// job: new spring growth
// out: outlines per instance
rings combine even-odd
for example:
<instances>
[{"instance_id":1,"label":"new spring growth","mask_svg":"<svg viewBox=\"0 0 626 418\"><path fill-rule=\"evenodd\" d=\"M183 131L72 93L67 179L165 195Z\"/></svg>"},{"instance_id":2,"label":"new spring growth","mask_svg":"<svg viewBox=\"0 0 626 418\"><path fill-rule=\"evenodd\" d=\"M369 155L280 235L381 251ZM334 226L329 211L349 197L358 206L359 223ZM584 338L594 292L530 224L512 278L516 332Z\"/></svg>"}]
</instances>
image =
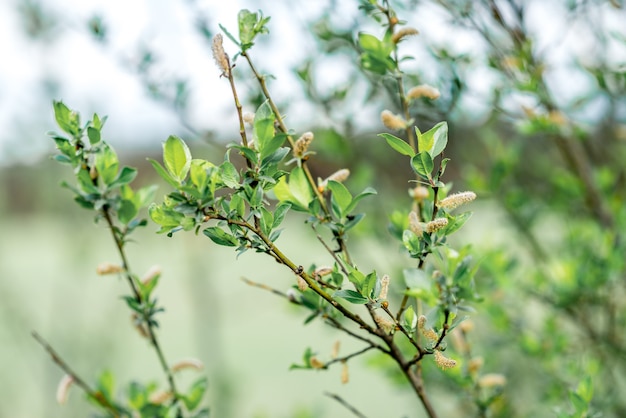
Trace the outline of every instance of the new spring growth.
<instances>
[{"instance_id":1,"label":"new spring growth","mask_svg":"<svg viewBox=\"0 0 626 418\"><path fill-rule=\"evenodd\" d=\"M434 100L440 97L440 93L438 89L434 87L427 84L424 84L413 87L407 93L407 98L410 100L414 100L425 97L429 99Z\"/></svg>"},{"instance_id":2,"label":"new spring growth","mask_svg":"<svg viewBox=\"0 0 626 418\"><path fill-rule=\"evenodd\" d=\"M223 38L221 34L218 34L214 36L212 44L212 54L217 66L222 72L222 74L227 75L230 69L229 58L224 50L223 45Z\"/></svg>"},{"instance_id":3,"label":"new spring growth","mask_svg":"<svg viewBox=\"0 0 626 418\"><path fill-rule=\"evenodd\" d=\"M455 360L445 357L440 350L435 350L434 355L435 362L439 368L440 367L443 370L451 368L456 366L457 362Z\"/></svg>"},{"instance_id":4,"label":"new spring growth","mask_svg":"<svg viewBox=\"0 0 626 418\"><path fill-rule=\"evenodd\" d=\"M438 207L443 209L452 210L464 204L468 203L476 199L476 194L470 191L466 191L453 194L443 199L437 203Z\"/></svg>"},{"instance_id":5,"label":"new spring growth","mask_svg":"<svg viewBox=\"0 0 626 418\"><path fill-rule=\"evenodd\" d=\"M416 29L411 27L405 27L396 32L392 35L392 41L395 45L396 44L408 37L418 35L419 33L420 32Z\"/></svg>"},{"instance_id":6,"label":"new spring growth","mask_svg":"<svg viewBox=\"0 0 626 418\"><path fill-rule=\"evenodd\" d=\"M312 132L306 132L294 143L293 153L296 158L302 158L307 151L310 144L313 140L314 136Z\"/></svg>"},{"instance_id":7,"label":"new spring growth","mask_svg":"<svg viewBox=\"0 0 626 418\"><path fill-rule=\"evenodd\" d=\"M433 233L441 229L446 226L448 222L447 218L438 218L426 223L424 228L427 233Z\"/></svg>"},{"instance_id":8,"label":"new spring growth","mask_svg":"<svg viewBox=\"0 0 626 418\"><path fill-rule=\"evenodd\" d=\"M333 270L331 267L326 266L322 266L315 269L313 275L318 277L322 277L331 274Z\"/></svg>"},{"instance_id":9,"label":"new spring growth","mask_svg":"<svg viewBox=\"0 0 626 418\"><path fill-rule=\"evenodd\" d=\"M425 327L427 320L426 316L422 315L420 315L417 322L419 331L429 340L436 343L438 341L439 337L438 335L433 329L429 328L428 329Z\"/></svg>"},{"instance_id":10,"label":"new spring growth","mask_svg":"<svg viewBox=\"0 0 626 418\"><path fill-rule=\"evenodd\" d=\"M171 366L170 369L173 374L181 370L188 369L192 369L200 371L204 368L204 364L200 360L192 358L184 359L179 361Z\"/></svg>"},{"instance_id":11,"label":"new spring growth","mask_svg":"<svg viewBox=\"0 0 626 418\"><path fill-rule=\"evenodd\" d=\"M322 181L318 181L318 191L321 193L325 191L327 186L328 182L332 180L341 183L345 181L349 177L350 173L349 169L340 169Z\"/></svg>"},{"instance_id":12,"label":"new spring growth","mask_svg":"<svg viewBox=\"0 0 626 418\"><path fill-rule=\"evenodd\" d=\"M399 116L394 114L388 110L383 110L381 113L381 120L384 126L391 130L399 131L407 128L408 124L403 118Z\"/></svg>"},{"instance_id":13,"label":"new spring growth","mask_svg":"<svg viewBox=\"0 0 626 418\"><path fill-rule=\"evenodd\" d=\"M66 403L69 395L69 391L71 386L74 382L74 378L70 375L65 374L59 382L58 387L57 385L56 399L59 404L62 405Z\"/></svg>"}]
</instances>

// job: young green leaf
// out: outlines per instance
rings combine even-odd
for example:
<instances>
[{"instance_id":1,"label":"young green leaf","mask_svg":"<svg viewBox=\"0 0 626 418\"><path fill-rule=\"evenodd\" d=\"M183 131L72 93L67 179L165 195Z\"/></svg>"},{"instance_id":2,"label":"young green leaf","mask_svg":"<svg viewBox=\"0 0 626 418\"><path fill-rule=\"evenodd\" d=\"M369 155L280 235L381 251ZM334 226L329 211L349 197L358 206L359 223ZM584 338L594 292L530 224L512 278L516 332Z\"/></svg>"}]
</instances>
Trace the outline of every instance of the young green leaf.
<instances>
[{"instance_id":1,"label":"young green leaf","mask_svg":"<svg viewBox=\"0 0 626 418\"><path fill-rule=\"evenodd\" d=\"M117 155L113 149L107 144L103 144L98 154L96 154L95 165L99 176L106 185L111 186L118 176L118 171L119 163Z\"/></svg>"},{"instance_id":2,"label":"young green leaf","mask_svg":"<svg viewBox=\"0 0 626 418\"><path fill-rule=\"evenodd\" d=\"M166 169L170 175L180 183L185 180L190 168L192 158L188 147L182 139L176 136L170 135L163 145L163 157Z\"/></svg>"},{"instance_id":3,"label":"young green leaf","mask_svg":"<svg viewBox=\"0 0 626 418\"><path fill-rule=\"evenodd\" d=\"M176 189L180 187L180 183L171 175L169 173L160 163L153 159L148 159L159 176L165 180L169 184Z\"/></svg>"},{"instance_id":4,"label":"young green leaf","mask_svg":"<svg viewBox=\"0 0 626 418\"><path fill-rule=\"evenodd\" d=\"M298 205L305 209L307 208L313 197L313 193L302 168L300 167L295 167L291 172L289 178L289 191Z\"/></svg>"},{"instance_id":5,"label":"young green leaf","mask_svg":"<svg viewBox=\"0 0 626 418\"><path fill-rule=\"evenodd\" d=\"M344 299L353 304L365 304L369 302L369 299L363 296L357 292L352 290L346 289L336 291L333 295L335 297L339 297Z\"/></svg>"},{"instance_id":6,"label":"young green leaf","mask_svg":"<svg viewBox=\"0 0 626 418\"><path fill-rule=\"evenodd\" d=\"M208 227L203 230L203 233L208 237L214 242L219 245L226 246L234 246L238 245L238 241L235 237L227 233L219 227Z\"/></svg>"},{"instance_id":7,"label":"young green leaf","mask_svg":"<svg viewBox=\"0 0 626 418\"><path fill-rule=\"evenodd\" d=\"M110 185L111 188L119 186L126 185L133 181L137 174L137 170L135 168L127 167L123 167L122 169L114 180Z\"/></svg>"},{"instance_id":8,"label":"young green leaf","mask_svg":"<svg viewBox=\"0 0 626 418\"><path fill-rule=\"evenodd\" d=\"M90 126L90 127L87 128L87 134L91 145L94 145L101 141L101 137L100 130Z\"/></svg>"},{"instance_id":9,"label":"young green leaf","mask_svg":"<svg viewBox=\"0 0 626 418\"><path fill-rule=\"evenodd\" d=\"M330 180L327 186L331 192L331 202L333 210L337 212L337 217L341 219L347 215L346 209L349 207L353 199L351 194L345 186L341 183L337 182L333 180Z\"/></svg>"},{"instance_id":10,"label":"young green leaf","mask_svg":"<svg viewBox=\"0 0 626 418\"><path fill-rule=\"evenodd\" d=\"M377 136L383 137L390 146L399 153L407 156L412 157L416 154L412 147L408 143L401 139L391 134L386 133L382 133Z\"/></svg>"},{"instance_id":11,"label":"young green leaf","mask_svg":"<svg viewBox=\"0 0 626 418\"><path fill-rule=\"evenodd\" d=\"M240 185L239 183L240 177L239 173L234 165L228 161L224 161L220 166L220 171L222 180L227 187L234 189L238 189Z\"/></svg>"},{"instance_id":12,"label":"young green leaf","mask_svg":"<svg viewBox=\"0 0 626 418\"><path fill-rule=\"evenodd\" d=\"M411 165L413 169L416 173L424 178L428 179L432 179L432 171L434 167L433 160L428 152L424 151L417 154L411 160Z\"/></svg>"},{"instance_id":13,"label":"young green leaf","mask_svg":"<svg viewBox=\"0 0 626 418\"><path fill-rule=\"evenodd\" d=\"M182 397L183 400L187 409L191 411L197 408L201 401L205 393L208 386L208 381L206 377L203 377L194 382L187 394Z\"/></svg>"}]
</instances>

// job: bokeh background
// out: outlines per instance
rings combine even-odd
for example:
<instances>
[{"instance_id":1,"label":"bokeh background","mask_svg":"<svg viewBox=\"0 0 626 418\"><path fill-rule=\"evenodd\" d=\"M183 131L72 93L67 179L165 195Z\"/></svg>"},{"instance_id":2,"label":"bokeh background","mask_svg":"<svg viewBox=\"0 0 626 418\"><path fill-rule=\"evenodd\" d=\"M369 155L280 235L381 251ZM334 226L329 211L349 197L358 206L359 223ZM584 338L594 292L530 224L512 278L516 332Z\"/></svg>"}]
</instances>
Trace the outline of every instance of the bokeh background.
<instances>
[{"instance_id":1,"label":"bokeh background","mask_svg":"<svg viewBox=\"0 0 626 418\"><path fill-rule=\"evenodd\" d=\"M161 380L154 354L130 325L129 313L120 298L127 289L120 279L95 275L97 264L117 259L105 226L96 224L58 185L71 174L49 159L55 148L45 132L55 129L51 101L60 100L84 114L109 115L104 137L116 148L124 164L139 168L138 184L159 183L145 157L160 158L161 142L175 133L191 144L193 154L216 162L222 159L224 145L238 137L236 116L227 84L219 75L210 53L210 40L221 24L236 33L236 12L243 7L271 16L270 33L256 45L252 55L263 72L272 74L271 90L295 132L315 131L318 156L312 167L321 178L346 165L354 172L349 184L355 190L371 184L383 195L367 206L371 213L362 231L354 237L357 259L381 272L395 270L406 261L386 231L386 217L396 205L405 204L410 167L392 155L375 135L382 130L379 111L397 106L384 81L373 80L359 69L354 40L359 30L381 35L382 29L359 9L359 1L141 1L11 0L0 3L0 411L0 417L49 417L88 416L89 407L77 390L65 406L56 405L54 393L62 373L30 335L35 329L87 380L108 368L122 384L133 378ZM412 81L436 85L442 92L441 100L413 108L422 131L445 119L451 131L448 180L458 189L481 187L473 218L455 240L473 246L488 262L481 286L487 297L500 294L501 299L478 311L476 321L485 323L481 338L499 353L488 367L508 372L512 389L534 385L543 370L537 361L518 359L533 350L508 346L505 333L517 330L497 304L507 304L506 295L529 296L509 282L533 268L537 255L525 247L523 230L542 231L540 246L558 249L568 232L566 215L586 212L582 190L567 170L546 174L564 163L546 138L560 121L531 114L547 109L539 92L546 85L553 109L586 132L592 151L599 154L594 172L617 208L623 201L623 161L626 138L626 12L619 1L529 1L495 2L511 13L503 18L516 23L515 4L524 4L524 29L541 64L541 83L521 89L518 81L508 83L505 66L493 62L507 58L510 72L529 70L510 62L527 57L494 54L498 41L507 46L507 35L493 23L491 2L407 1L397 5L401 17L421 32L402 46L405 53L415 57L404 66ZM338 369L326 372L288 371L308 346L327 356L338 336L320 324L301 325L307 315L268 293L245 285L241 276L285 290L294 279L270 260L246 254L237 260L233 253L194 236L157 237L152 223L138 234L129 254L136 272L160 265L164 274L157 294L166 311L161 318L161 337L168 360L192 357L203 360L210 385L208 402L215 417L346 417L346 410L323 394L327 391L340 394L371 416L421 417L421 407L406 388L393 384L366 358L351 366L351 383L342 386ZM282 241L293 258L330 263L297 217L289 223ZM561 390L542 397L520 388L511 407L520 416L546 416L566 395L562 389L576 382L563 378ZM532 317L531 337L541 340L542 301L527 299L520 317ZM252 111L260 101L258 90L242 64L240 90L247 110ZM442 405L442 417L459 410L444 391L435 395ZM476 6L474 17L489 36L472 28L461 12ZM593 362L578 359L568 378ZM620 412L611 396L601 407ZM342 353L359 346L342 338ZM542 198L562 202L551 209ZM189 384L196 376L191 372L181 378ZM619 306L616 314L619 326L624 311ZM544 406L527 401L548 398ZM512 194L497 196L499 188L504 188ZM624 351L608 351L618 358ZM158 197L168 192L162 184Z\"/></svg>"}]
</instances>

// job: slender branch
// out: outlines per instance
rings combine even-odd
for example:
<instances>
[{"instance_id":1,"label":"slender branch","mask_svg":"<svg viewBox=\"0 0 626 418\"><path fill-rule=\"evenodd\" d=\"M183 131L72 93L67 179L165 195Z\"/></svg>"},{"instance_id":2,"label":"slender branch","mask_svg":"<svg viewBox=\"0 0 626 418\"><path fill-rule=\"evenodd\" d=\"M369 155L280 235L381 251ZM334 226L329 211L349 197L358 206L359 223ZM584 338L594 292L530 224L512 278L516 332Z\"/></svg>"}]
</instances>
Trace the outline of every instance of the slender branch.
<instances>
[{"instance_id":1,"label":"slender branch","mask_svg":"<svg viewBox=\"0 0 626 418\"><path fill-rule=\"evenodd\" d=\"M325 392L324 394L329 397L335 400L341 404L345 407L356 416L360 418L367 418L366 416L361 413L354 407L338 395L329 392Z\"/></svg>"},{"instance_id":2,"label":"slender branch","mask_svg":"<svg viewBox=\"0 0 626 418\"><path fill-rule=\"evenodd\" d=\"M172 372L168 365L158 339L148 311L145 307L142 310L142 319L146 326L148 333L149 340L155 351L162 369L167 379L170 390L172 394L174 403L179 403L180 399ZM146 301L142 297L138 289L130 272L130 266L124 248L124 241L116 231L117 229L112 219L109 208L106 205L101 211L109 227L123 265L124 274L137 302L143 305ZM182 417L182 412L179 406L177 409L177 417Z\"/></svg>"},{"instance_id":3,"label":"slender branch","mask_svg":"<svg viewBox=\"0 0 626 418\"><path fill-rule=\"evenodd\" d=\"M243 117L243 111L242 106L239 100L235 84L233 73L233 68L229 62L228 71L226 75L230 85L236 108L238 116L239 122L240 135L242 139L242 143L245 148L249 146L246 133L245 127L245 123ZM249 165L250 163L246 158Z\"/></svg>"},{"instance_id":4,"label":"slender branch","mask_svg":"<svg viewBox=\"0 0 626 418\"><path fill-rule=\"evenodd\" d=\"M350 330L344 327L343 325L333 318L327 315L324 315L323 318L332 326L342 331L356 339L360 340L381 351L386 354L391 355L389 350L358 334L357 334Z\"/></svg>"},{"instance_id":5,"label":"slender branch","mask_svg":"<svg viewBox=\"0 0 626 418\"><path fill-rule=\"evenodd\" d=\"M324 364L324 368L326 368L331 365L335 363L341 362L345 362L354 357L356 357L372 349L375 349L376 347L370 345L358 351L346 356L330 360Z\"/></svg>"},{"instance_id":6,"label":"slender branch","mask_svg":"<svg viewBox=\"0 0 626 418\"><path fill-rule=\"evenodd\" d=\"M255 282L244 277L240 278L248 285L262 289L284 298L288 300L288 301L297 305L301 305L303 304L291 297L285 293L271 287L262 283Z\"/></svg>"},{"instance_id":7,"label":"slender branch","mask_svg":"<svg viewBox=\"0 0 626 418\"><path fill-rule=\"evenodd\" d=\"M73 382L85 392L87 396L108 411L115 417L120 417L123 408L117 405L111 403L103 396L90 387L84 380L79 377L43 337L40 336L36 331L32 331L33 338L47 351L54 363L56 363L67 375L71 376Z\"/></svg>"}]
</instances>

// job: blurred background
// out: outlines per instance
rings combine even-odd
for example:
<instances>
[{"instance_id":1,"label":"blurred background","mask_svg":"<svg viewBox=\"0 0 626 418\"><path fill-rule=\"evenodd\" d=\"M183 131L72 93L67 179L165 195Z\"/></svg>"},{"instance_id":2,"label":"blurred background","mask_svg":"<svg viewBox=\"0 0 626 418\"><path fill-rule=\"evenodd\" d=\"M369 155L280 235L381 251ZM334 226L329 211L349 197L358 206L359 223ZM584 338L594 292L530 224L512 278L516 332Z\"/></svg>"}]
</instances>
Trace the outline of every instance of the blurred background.
<instances>
[{"instance_id":1,"label":"blurred background","mask_svg":"<svg viewBox=\"0 0 626 418\"><path fill-rule=\"evenodd\" d=\"M0 346L0 417L87 416L90 409L77 389L65 406L56 405L54 394L62 373L29 334L35 329L87 380L108 368L122 385L132 378L161 380L154 354L130 325L129 313L121 300L126 284L112 276L96 276L95 269L100 262L118 262L106 227L97 224L58 185L72 174L49 159L55 145L45 133L56 128L51 102L58 99L85 115L109 115L104 138L115 147L124 164L139 168L138 184L159 182L145 157L160 159L162 141L174 133L190 143L194 156L220 162L224 145L237 139L238 125L228 85L220 76L209 51L219 23L236 34L238 9L247 8L271 16L269 36L262 37L251 53L261 72L272 75L270 89L294 132L315 131L313 174L323 177L344 166L351 169L350 189L373 185L381 195L368 204L368 220L353 239L358 260L381 272L399 272L407 262L387 232L385 219L393 209L406 204L411 171L406 161L393 155L376 134L384 129L378 116L383 109L399 109L392 82L360 70L356 33L364 31L380 37L384 32L359 1L141 1L11 0L0 3ZM626 415L623 394L626 351L624 307L624 264L624 213L626 138L626 13L620 1L391 1L401 19L421 33L402 43L400 53L414 58L402 63L410 84L431 83L441 91L441 99L414 104L412 114L423 132L442 119L450 125L449 167L446 177L458 191L470 188L479 194L474 217L456 237L459 245L471 244L483 263L477 284L486 301L476 309L476 344L491 371L506 373L510 391L497 416L551 416L556 407L567 409L567 393L581 375L593 375L599 382L596 409L614 417ZM205 362L213 417L346 417L346 410L323 393L338 393L370 416L420 417L421 408L406 387L391 382L369 358L351 365L351 382L342 386L338 369L326 372L288 371L308 346L326 357L338 335L319 324L301 325L307 315L270 294L246 285L241 276L285 290L292 285L293 277L259 255L244 255L237 261L234 253L194 236L157 237L151 223L130 248L131 263L138 273L158 263L164 271L158 295L167 312L161 316L161 339L169 361L192 356ZM281 239L293 258L329 264L310 232L294 219ZM236 68L244 110L253 111L263 98L243 62ZM458 413L464 396L449 401L452 380L429 368L441 391L432 390L442 406L442 416ZM360 346L342 338L343 354ZM225 40L226 50L233 56L236 48ZM190 383L196 376L189 372L182 380ZM169 190L161 185L157 200Z\"/></svg>"}]
</instances>

